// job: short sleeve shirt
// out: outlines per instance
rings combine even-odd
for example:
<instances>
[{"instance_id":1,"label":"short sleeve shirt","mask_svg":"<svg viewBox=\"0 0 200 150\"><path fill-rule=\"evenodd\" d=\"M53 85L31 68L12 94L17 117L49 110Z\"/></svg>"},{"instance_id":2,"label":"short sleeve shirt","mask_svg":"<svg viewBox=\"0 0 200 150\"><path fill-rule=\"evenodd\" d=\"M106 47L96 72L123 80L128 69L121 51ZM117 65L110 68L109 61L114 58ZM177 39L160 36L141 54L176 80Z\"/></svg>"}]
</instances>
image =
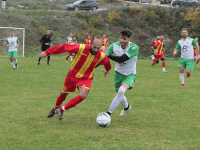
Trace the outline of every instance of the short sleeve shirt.
<instances>
[{"instance_id":1,"label":"short sleeve shirt","mask_svg":"<svg viewBox=\"0 0 200 150\"><path fill-rule=\"evenodd\" d=\"M197 44L193 38L188 37L184 42L183 39L179 40L176 46L177 51L178 50L181 50L181 58L188 59L194 59L194 55L193 46L196 47L197 47Z\"/></svg>"},{"instance_id":2,"label":"short sleeve shirt","mask_svg":"<svg viewBox=\"0 0 200 150\"><path fill-rule=\"evenodd\" d=\"M72 39L72 37L67 37L66 42L67 40L67 44L68 42L69 44ZM74 41L77 42L76 38L74 38Z\"/></svg>"},{"instance_id":3,"label":"short sleeve shirt","mask_svg":"<svg viewBox=\"0 0 200 150\"><path fill-rule=\"evenodd\" d=\"M119 40L118 42L111 44L106 52L107 52L107 54L111 55L113 54L115 56L123 56L121 55L126 54L129 58L130 59L122 63L120 63L116 62L115 71L116 71L121 74L126 76L132 74L136 74L136 69L137 57L139 49L137 45L131 42L130 41L128 45L124 50L121 46Z\"/></svg>"},{"instance_id":4,"label":"short sleeve shirt","mask_svg":"<svg viewBox=\"0 0 200 150\"><path fill-rule=\"evenodd\" d=\"M12 46L9 46L8 51L9 52L13 51L17 51L18 49L17 50L16 46L19 41L20 40L16 37L14 36L12 37L8 37L5 42L6 44L10 44Z\"/></svg>"}]
</instances>

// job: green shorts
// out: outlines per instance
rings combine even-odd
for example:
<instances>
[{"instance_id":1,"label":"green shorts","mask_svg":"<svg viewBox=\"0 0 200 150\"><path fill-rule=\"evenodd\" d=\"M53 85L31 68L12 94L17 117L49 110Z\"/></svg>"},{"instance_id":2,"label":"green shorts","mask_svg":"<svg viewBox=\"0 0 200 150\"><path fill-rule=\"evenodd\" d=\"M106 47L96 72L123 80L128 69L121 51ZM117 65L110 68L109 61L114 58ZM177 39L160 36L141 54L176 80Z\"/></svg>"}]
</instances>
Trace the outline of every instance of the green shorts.
<instances>
[{"instance_id":1,"label":"green shorts","mask_svg":"<svg viewBox=\"0 0 200 150\"><path fill-rule=\"evenodd\" d=\"M179 61L179 68L184 67L189 70L192 71L194 67L194 59L188 59L180 58Z\"/></svg>"},{"instance_id":2,"label":"green shorts","mask_svg":"<svg viewBox=\"0 0 200 150\"><path fill-rule=\"evenodd\" d=\"M19 51L10 51L12 52L8 52L8 57L10 58L14 57L17 58L18 52Z\"/></svg>"},{"instance_id":3,"label":"green shorts","mask_svg":"<svg viewBox=\"0 0 200 150\"><path fill-rule=\"evenodd\" d=\"M131 90L132 88L132 86L135 81L137 77L137 74L131 74L127 76L122 75L116 72L114 78L115 83L115 87L116 93L120 87L123 83L126 83L130 88Z\"/></svg>"}]
</instances>

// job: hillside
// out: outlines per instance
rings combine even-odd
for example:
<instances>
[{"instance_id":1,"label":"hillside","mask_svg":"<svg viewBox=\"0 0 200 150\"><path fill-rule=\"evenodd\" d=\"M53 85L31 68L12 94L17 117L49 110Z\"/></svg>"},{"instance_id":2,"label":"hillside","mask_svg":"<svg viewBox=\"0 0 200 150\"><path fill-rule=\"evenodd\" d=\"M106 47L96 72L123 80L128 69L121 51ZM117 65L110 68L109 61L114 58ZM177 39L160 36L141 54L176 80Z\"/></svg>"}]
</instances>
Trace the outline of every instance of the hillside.
<instances>
[{"instance_id":1,"label":"hillside","mask_svg":"<svg viewBox=\"0 0 200 150\"><path fill-rule=\"evenodd\" d=\"M89 11L90 12L82 11L77 12L61 11L55 11L27 9L9 10L1 11L1 19L0 26L6 26L21 27L26 28L26 39L25 56L33 56L40 52L40 45L39 41L41 37L45 33L48 28L52 28L53 40L53 45L61 44L65 43L66 38L70 32L73 32L79 43L83 43L85 38L88 33L94 36L102 36L103 33L106 33L110 43L117 41L119 37L119 32L124 29L129 29L133 31L132 42L136 43L140 48L140 56L149 56L153 53L150 49L151 42L155 40L157 35L163 34L166 38L164 42L166 45L166 55L171 57L173 49L174 49L177 42L177 40L181 38L180 34L180 30L184 27L188 28L191 37L198 36L200 35L200 28L199 30L200 21L199 17L200 15L200 11L192 9L180 9L178 10L170 8L165 8L157 6L130 7L130 5L123 7L119 7L120 2L116 2L112 6L107 3L110 7L109 6L108 10L93 12ZM39 4L43 2L42 0ZM102 3L106 4L105 2Z\"/></svg>"}]
</instances>

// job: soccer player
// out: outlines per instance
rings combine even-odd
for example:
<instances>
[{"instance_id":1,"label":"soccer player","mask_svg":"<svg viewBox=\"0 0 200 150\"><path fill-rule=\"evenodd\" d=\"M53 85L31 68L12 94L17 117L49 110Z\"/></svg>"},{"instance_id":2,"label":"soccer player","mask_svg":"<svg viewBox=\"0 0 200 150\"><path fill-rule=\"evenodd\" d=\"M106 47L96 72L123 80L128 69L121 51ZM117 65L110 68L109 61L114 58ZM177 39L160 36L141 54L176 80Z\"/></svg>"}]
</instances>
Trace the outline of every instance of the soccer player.
<instances>
[{"instance_id":1,"label":"soccer player","mask_svg":"<svg viewBox=\"0 0 200 150\"><path fill-rule=\"evenodd\" d=\"M102 41L102 46L103 46L107 47L105 48L108 49L109 43L108 44L108 39L106 38L106 34L103 34Z\"/></svg>"},{"instance_id":2,"label":"soccer player","mask_svg":"<svg viewBox=\"0 0 200 150\"><path fill-rule=\"evenodd\" d=\"M77 39L74 37L73 37L73 33L70 33L70 36L68 38L67 36L66 43L71 43L69 42L73 40L72 39L75 39L73 41L75 42L73 43L77 43ZM68 52L71 62L73 61L73 54L69 54ZM68 59L69 58L66 58L66 63Z\"/></svg>"},{"instance_id":3,"label":"soccer player","mask_svg":"<svg viewBox=\"0 0 200 150\"><path fill-rule=\"evenodd\" d=\"M74 56L74 53L69 53L68 51L67 56L65 61L67 62L70 56L71 59L71 63L73 61L73 57L71 56ZM72 37L72 40L68 43L78 43L76 42L74 37Z\"/></svg>"},{"instance_id":4,"label":"soccer player","mask_svg":"<svg viewBox=\"0 0 200 150\"><path fill-rule=\"evenodd\" d=\"M14 36L14 32L12 29L10 32L10 37L7 38L5 42L5 46L8 47L8 56L10 60L11 66L12 66L14 70L18 67L17 60L18 51L18 47L20 43L19 44L19 40L18 38ZM15 64L13 62L14 60Z\"/></svg>"},{"instance_id":5,"label":"soccer player","mask_svg":"<svg viewBox=\"0 0 200 150\"><path fill-rule=\"evenodd\" d=\"M92 40L90 35L88 33L87 38L87 40L86 38L84 44L90 44Z\"/></svg>"},{"instance_id":6,"label":"soccer player","mask_svg":"<svg viewBox=\"0 0 200 150\"><path fill-rule=\"evenodd\" d=\"M159 63L159 59L161 59L162 63L162 65L163 71L161 72L167 73L167 71L165 71L165 57L163 53L164 50L163 45L164 36L162 35L160 36L158 36L156 41L152 43L152 45L155 49L154 52L155 59L154 57L152 65L153 67L154 65Z\"/></svg>"},{"instance_id":7,"label":"soccer player","mask_svg":"<svg viewBox=\"0 0 200 150\"><path fill-rule=\"evenodd\" d=\"M184 71L186 67L187 78L189 78L193 69L194 62L194 58L196 58L197 60L199 52L199 47L193 38L188 37L188 33L186 28L183 28L182 31L181 36L182 34L182 39L178 41L178 42L174 51L174 57L177 54L178 50L181 50L181 58L179 60L180 79L181 83L181 87L184 87ZM196 56L194 57L193 46L197 47L196 48Z\"/></svg>"},{"instance_id":8,"label":"soccer player","mask_svg":"<svg viewBox=\"0 0 200 150\"><path fill-rule=\"evenodd\" d=\"M193 46L194 52L194 58L196 55L196 47ZM194 37L196 38L194 39L198 46L198 37ZM199 67L198 65L199 61L200 60L196 61L196 66ZM198 54L198 56L199 56L199 55Z\"/></svg>"},{"instance_id":9,"label":"soccer player","mask_svg":"<svg viewBox=\"0 0 200 150\"><path fill-rule=\"evenodd\" d=\"M76 106L78 104L84 100L88 95L91 85L93 79L94 71L96 65L104 65L105 69L106 70L102 70L105 76L111 68L111 65L109 59L105 55L104 53L100 51L102 44L101 38L97 37L96 36L90 45L80 44L69 44L71 43L55 46L40 54L37 56L44 58L49 55L54 54L60 54L64 52L68 52L76 54L70 69L66 77L64 85L62 91L58 97L56 103L55 107L51 110L47 117L49 118L54 116L56 112L58 118L62 121L62 116L64 111ZM79 95L70 100L69 102L62 107L61 106L67 95L75 91L76 87L78 87L79 91Z\"/></svg>"},{"instance_id":10,"label":"soccer player","mask_svg":"<svg viewBox=\"0 0 200 150\"><path fill-rule=\"evenodd\" d=\"M52 46L53 46L52 41L51 31L52 30L48 29L46 34L42 37L40 41L42 44L41 51L45 51ZM50 56L48 56L47 61L47 65L50 66L49 62L50 60ZM39 58L37 64L40 65L40 62L41 58Z\"/></svg>"},{"instance_id":11,"label":"soccer player","mask_svg":"<svg viewBox=\"0 0 200 150\"><path fill-rule=\"evenodd\" d=\"M131 31L125 30L120 33L120 36L119 41L110 45L108 49L102 49L102 50L108 58L116 62L115 70L116 72L114 77L115 85L115 89L117 93L117 94L113 99L109 109L107 113L110 115L116 109L119 104L120 102L124 108L120 114L120 116L124 116L129 109L131 109L131 105L128 104L127 99L124 95L127 90L132 88L132 86L135 81L137 76L136 71L136 66L138 51L139 49L137 45L131 42L130 43L132 33Z\"/></svg>"}]
</instances>

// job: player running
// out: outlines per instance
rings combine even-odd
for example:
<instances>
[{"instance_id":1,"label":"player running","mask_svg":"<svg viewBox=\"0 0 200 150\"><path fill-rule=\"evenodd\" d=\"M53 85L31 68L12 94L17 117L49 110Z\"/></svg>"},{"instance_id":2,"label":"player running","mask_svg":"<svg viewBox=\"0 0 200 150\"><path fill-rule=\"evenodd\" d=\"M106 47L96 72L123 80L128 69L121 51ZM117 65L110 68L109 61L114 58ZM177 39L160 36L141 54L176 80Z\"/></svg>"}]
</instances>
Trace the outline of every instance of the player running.
<instances>
[{"instance_id":1,"label":"player running","mask_svg":"<svg viewBox=\"0 0 200 150\"><path fill-rule=\"evenodd\" d=\"M181 50L181 58L179 60L179 64L180 76L181 86L179 87L184 87L184 71L186 67L187 78L189 78L193 69L194 65L194 58L199 58L198 57L199 51L199 47L193 38L188 37L188 33L186 28L183 28L182 31L181 36L182 34L182 39L178 41L178 42L174 51L174 57L177 54L178 50ZM196 47L196 56L194 57L193 46Z\"/></svg>"},{"instance_id":2,"label":"player running","mask_svg":"<svg viewBox=\"0 0 200 150\"><path fill-rule=\"evenodd\" d=\"M167 71L165 71L165 57L163 53L163 52L165 49L163 47L164 43L163 45L164 36L162 35L160 36L158 36L156 41L152 43L152 45L155 49L154 50L154 54L155 58L153 60L152 66L154 66L154 65L159 63L159 59L161 59L162 63L162 65L163 71L161 72L167 73Z\"/></svg>"},{"instance_id":3,"label":"player running","mask_svg":"<svg viewBox=\"0 0 200 150\"><path fill-rule=\"evenodd\" d=\"M99 37L95 37L93 41L90 45L80 44L66 44L55 46L40 54L37 56L44 58L52 54L60 54L64 52L69 52L74 53L76 54L70 69L66 77L62 91L58 97L57 98L56 105L50 112L47 117L49 118L54 116L56 112L59 119L60 120L62 120L62 116L64 111L76 106L78 104L84 100L88 95L91 85L93 78L95 66L99 64L100 65L104 65L105 69L106 70L102 70L105 76L111 68L111 65L109 60L105 54L99 50L101 49L102 43L101 39ZM79 95L70 100L69 102L62 107L61 106L67 95L75 91L76 87L78 87L79 91Z\"/></svg>"},{"instance_id":4,"label":"player running","mask_svg":"<svg viewBox=\"0 0 200 150\"><path fill-rule=\"evenodd\" d=\"M12 66L14 70L18 67L17 61L18 49L19 43L20 45L18 37L16 37L14 36L14 32L12 29L10 32L10 37L7 38L4 45L7 47L8 47L8 56L10 60L11 66ZM13 62L14 60L15 64Z\"/></svg>"},{"instance_id":5,"label":"player running","mask_svg":"<svg viewBox=\"0 0 200 150\"><path fill-rule=\"evenodd\" d=\"M90 35L88 33L87 38L87 40L86 38L84 44L90 44L92 40Z\"/></svg>"},{"instance_id":6,"label":"player running","mask_svg":"<svg viewBox=\"0 0 200 150\"><path fill-rule=\"evenodd\" d=\"M107 50L109 46L108 39L106 38L106 34L103 34L102 41L102 46L105 46L106 48Z\"/></svg>"},{"instance_id":7,"label":"player running","mask_svg":"<svg viewBox=\"0 0 200 150\"><path fill-rule=\"evenodd\" d=\"M194 56L196 56L196 47L193 46L194 52ZM198 46L198 37L194 37L196 38L194 39ZM196 66L199 67L198 65L199 61L200 60L196 61ZM200 56L199 54L198 56Z\"/></svg>"},{"instance_id":8,"label":"player running","mask_svg":"<svg viewBox=\"0 0 200 150\"><path fill-rule=\"evenodd\" d=\"M116 62L115 72L116 71L114 78L115 84L115 89L117 93L117 94L113 99L109 109L107 113L110 115L116 109L119 104L120 102L124 108L120 114L120 116L124 116L129 109L131 109L131 105L128 104L127 99L124 95L127 90L132 88L132 86L135 81L137 76L136 71L136 66L138 51L139 50L138 46L131 42L130 43L132 32L125 30L120 33L120 36L119 41L110 45L107 51L104 48L103 51L108 58Z\"/></svg>"},{"instance_id":9,"label":"player running","mask_svg":"<svg viewBox=\"0 0 200 150\"><path fill-rule=\"evenodd\" d=\"M67 55L65 62L66 61L67 62L70 56L71 60L72 63L73 59L73 56L76 54L68 52ZM77 43L74 37L72 37L72 40L68 43L76 43L77 45Z\"/></svg>"}]
</instances>

